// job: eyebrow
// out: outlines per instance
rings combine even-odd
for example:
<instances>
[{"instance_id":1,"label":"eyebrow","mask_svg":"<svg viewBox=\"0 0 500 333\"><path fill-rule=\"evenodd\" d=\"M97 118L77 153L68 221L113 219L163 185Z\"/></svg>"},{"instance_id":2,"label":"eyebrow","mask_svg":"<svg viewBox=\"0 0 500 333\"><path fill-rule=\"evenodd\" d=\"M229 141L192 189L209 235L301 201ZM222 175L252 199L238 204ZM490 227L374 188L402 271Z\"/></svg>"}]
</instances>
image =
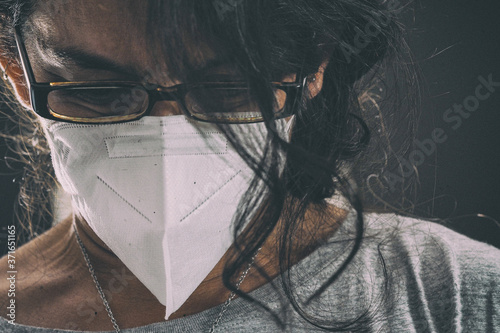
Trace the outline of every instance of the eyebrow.
<instances>
[{"instance_id":1,"label":"eyebrow","mask_svg":"<svg viewBox=\"0 0 500 333\"><path fill-rule=\"evenodd\" d=\"M115 72L129 75L137 79L138 79L146 74L132 66L121 64L113 60L94 53L90 53L77 47L70 46L68 47L55 47L51 48L51 52L60 60L64 63L64 62L73 64L79 68L93 70L102 70ZM194 77L202 75L208 71L223 66L228 66L231 62L225 57L219 57L221 58L209 59L202 66L196 67L190 71L189 76Z\"/></svg>"},{"instance_id":2,"label":"eyebrow","mask_svg":"<svg viewBox=\"0 0 500 333\"><path fill-rule=\"evenodd\" d=\"M139 71L131 66L123 65L111 59L96 54L90 53L79 48L70 46L62 48L60 47L51 48L51 52L62 62L71 63L83 69L102 70L117 72L124 74L128 74L132 76L139 76Z\"/></svg>"}]
</instances>

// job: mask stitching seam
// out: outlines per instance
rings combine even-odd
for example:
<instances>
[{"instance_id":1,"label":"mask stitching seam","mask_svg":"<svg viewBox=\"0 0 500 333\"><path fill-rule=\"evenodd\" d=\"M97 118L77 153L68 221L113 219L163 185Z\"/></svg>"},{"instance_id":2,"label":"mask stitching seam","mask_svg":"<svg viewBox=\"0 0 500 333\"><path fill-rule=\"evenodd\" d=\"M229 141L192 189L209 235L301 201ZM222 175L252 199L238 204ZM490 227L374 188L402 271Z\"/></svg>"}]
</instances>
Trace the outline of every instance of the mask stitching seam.
<instances>
[{"instance_id":1,"label":"mask stitching seam","mask_svg":"<svg viewBox=\"0 0 500 333\"><path fill-rule=\"evenodd\" d=\"M55 123L57 124L53 124L50 128L51 131L78 128L94 128L102 126L113 125L125 125L123 124L97 124L93 125L89 124L63 124ZM144 125L143 123L135 123L132 122L124 124L129 125L137 126Z\"/></svg>"},{"instance_id":2,"label":"mask stitching seam","mask_svg":"<svg viewBox=\"0 0 500 333\"><path fill-rule=\"evenodd\" d=\"M174 123L174 121L170 119L171 120L160 120L160 126L162 127L166 127L170 125L175 125L185 123L189 124L193 123L185 119L177 119Z\"/></svg>"},{"instance_id":3,"label":"mask stitching seam","mask_svg":"<svg viewBox=\"0 0 500 333\"><path fill-rule=\"evenodd\" d=\"M216 153L217 152L209 153L198 153L194 154L190 153L182 154L163 154L141 155L129 155L117 157L111 157L111 156L107 140L110 140L124 138L132 138L135 136L116 136L114 137L106 137L104 140L104 144L106 148L107 154L109 159L135 158L148 157L154 157L181 156L196 156L219 155L225 155L228 151L228 142L226 139L225 144L224 150L225 151ZM199 133L189 133L194 135Z\"/></svg>"},{"instance_id":4,"label":"mask stitching seam","mask_svg":"<svg viewBox=\"0 0 500 333\"><path fill-rule=\"evenodd\" d=\"M190 135L209 134L218 134L223 135L223 133L217 132L200 132L182 133L183 132L176 133L172 133L162 132L161 134L162 136L171 135ZM156 135L120 135L118 136L105 137L105 140L108 139L130 138L141 137L141 138L146 137L156 137Z\"/></svg>"},{"instance_id":5,"label":"mask stitching seam","mask_svg":"<svg viewBox=\"0 0 500 333\"><path fill-rule=\"evenodd\" d=\"M119 124L66 124L56 123L49 126L49 130L52 131L69 129L84 128L96 128L102 126L116 125L127 126L145 126L149 125L142 122L129 122L131 123ZM189 134L225 134L220 131L211 131L207 132L201 131L190 133L186 133ZM164 128L172 125L176 125L185 123L187 122L176 122L178 123L161 124L160 127ZM162 135L167 134L185 134L183 133L162 133Z\"/></svg>"},{"instance_id":6,"label":"mask stitching seam","mask_svg":"<svg viewBox=\"0 0 500 333\"><path fill-rule=\"evenodd\" d=\"M152 221L129 202L115 190L100 177L98 175L97 178L100 181L107 187L116 195L134 210L149 222L152 223Z\"/></svg>"},{"instance_id":7,"label":"mask stitching seam","mask_svg":"<svg viewBox=\"0 0 500 333\"><path fill-rule=\"evenodd\" d=\"M199 156L220 155L225 155L226 153L224 152L222 153L206 153L188 154L190 153L182 154L178 153L176 154L168 154L148 155L139 155L135 156L133 155L129 155L117 157L107 157L112 160L118 159L133 158L138 158L159 157L180 156Z\"/></svg>"},{"instance_id":8,"label":"mask stitching seam","mask_svg":"<svg viewBox=\"0 0 500 333\"><path fill-rule=\"evenodd\" d=\"M168 132L163 132L161 133L162 137L164 135L192 135L209 134L216 134L223 135L224 133L217 131L205 132L201 131L197 131L197 132L184 133L180 132L176 133Z\"/></svg>"},{"instance_id":9,"label":"mask stitching seam","mask_svg":"<svg viewBox=\"0 0 500 333\"><path fill-rule=\"evenodd\" d=\"M241 170L239 171L229 179L222 185L198 205L190 212L181 219L180 222L182 222L195 212L198 209L206 202L222 189L224 187L237 176L241 173Z\"/></svg>"}]
</instances>

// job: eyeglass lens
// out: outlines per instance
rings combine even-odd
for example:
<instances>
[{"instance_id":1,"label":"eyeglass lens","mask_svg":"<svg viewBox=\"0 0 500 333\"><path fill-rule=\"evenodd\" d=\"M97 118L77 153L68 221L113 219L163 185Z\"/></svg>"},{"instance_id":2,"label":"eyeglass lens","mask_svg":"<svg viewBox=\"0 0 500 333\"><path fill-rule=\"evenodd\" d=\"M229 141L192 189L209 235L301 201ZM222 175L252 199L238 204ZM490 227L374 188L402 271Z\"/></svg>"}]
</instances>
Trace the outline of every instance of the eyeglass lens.
<instances>
[{"instance_id":1,"label":"eyeglass lens","mask_svg":"<svg viewBox=\"0 0 500 333\"><path fill-rule=\"evenodd\" d=\"M79 87L65 88L51 91L48 95L48 108L53 116L63 118L95 119L95 118L126 117L143 114L148 108L150 103L149 93L140 85L128 87ZM249 89L242 87L196 87L189 90L184 98L184 105L189 113L196 118L209 121L251 121L261 117L256 97L251 94ZM275 99L273 109L274 113L279 113L285 108L286 92L275 87Z\"/></svg>"}]
</instances>

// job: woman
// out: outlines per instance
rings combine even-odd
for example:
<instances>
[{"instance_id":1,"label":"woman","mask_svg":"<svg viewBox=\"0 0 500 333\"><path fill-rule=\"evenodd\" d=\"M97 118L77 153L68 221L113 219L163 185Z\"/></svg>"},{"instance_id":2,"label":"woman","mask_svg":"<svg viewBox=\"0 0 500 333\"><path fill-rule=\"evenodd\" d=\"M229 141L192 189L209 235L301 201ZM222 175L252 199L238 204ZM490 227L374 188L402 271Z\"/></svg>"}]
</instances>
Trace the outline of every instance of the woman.
<instances>
[{"instance_id":1,"label":"woman","mask_svg":"<svg viewBox=\"0 0 500 333\"><path fill-rule=\"evenodd\" d=\"M2 17L2 68L20 104L32 114L47 138L58 183L72 198L73 214L15 251L15 260L6 255L0 265L7 275L0 284L3 310L0 326L6 332L58 332L62 330L150 332L190 331L267 332L286 331L491 332L499 328L498 250L468 239L438 225L390 214L365 213L354 181L360 154L368 143L369 134L360 103L372 96L366 90L383 59L396 49L399 27L394 19L395 3L368 1L221 1L30 1L13 0L0 2Z\"/></svg>"}]
</instances>

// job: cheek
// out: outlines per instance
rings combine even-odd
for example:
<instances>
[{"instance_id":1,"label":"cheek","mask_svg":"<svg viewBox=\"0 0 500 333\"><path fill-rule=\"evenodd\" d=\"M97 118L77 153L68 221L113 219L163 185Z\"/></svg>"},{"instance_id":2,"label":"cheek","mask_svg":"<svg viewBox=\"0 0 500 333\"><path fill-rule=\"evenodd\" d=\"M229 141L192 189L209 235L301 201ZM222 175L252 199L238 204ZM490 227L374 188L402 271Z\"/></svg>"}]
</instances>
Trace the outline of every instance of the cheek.
<instances>
[{"instance_id":1,"label":"cheek","mask_svg":"<svg viewBox=\"0 0 500 333\"><path fill-rule=\"evenodd\" d=\"M277 111L282 110L284 108L287 96L287 95L284 90L276 89L275 94L275 104L274 108L276 112Z\"/></svg>"}]
</instances>

